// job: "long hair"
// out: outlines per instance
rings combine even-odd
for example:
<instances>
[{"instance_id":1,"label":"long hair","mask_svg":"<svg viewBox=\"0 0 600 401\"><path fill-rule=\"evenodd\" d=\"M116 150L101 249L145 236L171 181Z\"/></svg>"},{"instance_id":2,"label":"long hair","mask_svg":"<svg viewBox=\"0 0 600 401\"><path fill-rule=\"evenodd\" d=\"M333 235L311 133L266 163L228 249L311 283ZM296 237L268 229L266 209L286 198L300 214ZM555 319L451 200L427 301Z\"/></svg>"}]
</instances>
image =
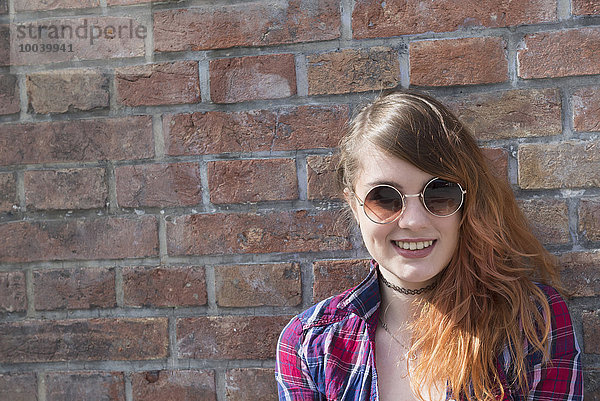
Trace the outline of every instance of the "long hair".
<instances>
[{"instance_id":1,"label":"long hair","mask_svg":"<svg viewBox=\"0 0 600 401\"><path fill-rule=\"evenodd\" d=\"M351 122L340 144L340 158L337 173L340 189L352 189L361 168L358 156L360 148L369 143L389 154L405 160L429 174L460 183L466 191L460 224L458 244L449 264L439 275L436 289L420 300L421 312L413 324L413 340L410 352L419 356L410 378L413 389L422 400L420 389L424 385L434 385L437 380L448 380L454 393L472 399L488 400L504 395L505 390L496 368L497 357L507 347L513 362L509 386L518 386L523 392L528 390L527 369L523 345L526 341L548 361L548 340L551 327L549 303L535 281L560 287L555 261L531 232L507 181L493 174L473 136L447 108L429 96L412 92L392 92L383 95L362 109Z\"/></svg>"}]
</instances>

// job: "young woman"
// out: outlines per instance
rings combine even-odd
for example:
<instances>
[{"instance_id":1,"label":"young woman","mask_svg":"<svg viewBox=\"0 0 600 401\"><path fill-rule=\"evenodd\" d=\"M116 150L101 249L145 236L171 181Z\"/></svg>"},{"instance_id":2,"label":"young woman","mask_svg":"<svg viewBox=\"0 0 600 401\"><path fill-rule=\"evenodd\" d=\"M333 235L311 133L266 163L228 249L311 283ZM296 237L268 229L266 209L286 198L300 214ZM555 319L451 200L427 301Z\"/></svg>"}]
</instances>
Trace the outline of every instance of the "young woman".
<instances>
[{"instance_id":1,"label":"young woman","mask_svg":"<svg viewBox=\"0 0 600 401\"><path fill-rule=\"evenodd\" d=\"M388 401L469 399L486 400L582 400L582 373L580 353L565 303L555 288L559 288L556 267L551 256L529 231L507 182L494 176L471 134L445 107L431 97L414 93L393 92L382 96L361 110L351 123L341 143L338 176L344 195L372 259L370 275L356 287L319 303L291 320L282 333L278 343L276 375L280 400L377 400Z\"/></svg>"}]
</instances>

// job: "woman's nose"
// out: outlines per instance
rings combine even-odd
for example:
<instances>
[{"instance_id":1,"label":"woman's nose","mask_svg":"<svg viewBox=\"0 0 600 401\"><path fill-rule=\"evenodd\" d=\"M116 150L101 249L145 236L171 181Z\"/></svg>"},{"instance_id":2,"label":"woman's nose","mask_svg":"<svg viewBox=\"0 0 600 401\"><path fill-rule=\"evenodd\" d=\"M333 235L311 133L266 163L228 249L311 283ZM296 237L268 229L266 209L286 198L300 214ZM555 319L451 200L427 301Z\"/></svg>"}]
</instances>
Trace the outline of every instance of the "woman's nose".
<instances>
[{"instance_id":1,"label":"woman's nose","mask_svg":"<svg viewBox=\"0 0 600 401\"><path fill-rule=\"evenodd\" d=\"M405 195L404 204L404 209L402 214L398 220L398 225L402 228L420 228L428 224L429 218L429 213L425 208L418 193L414 195Z\"/></svg>"}]
</instances>

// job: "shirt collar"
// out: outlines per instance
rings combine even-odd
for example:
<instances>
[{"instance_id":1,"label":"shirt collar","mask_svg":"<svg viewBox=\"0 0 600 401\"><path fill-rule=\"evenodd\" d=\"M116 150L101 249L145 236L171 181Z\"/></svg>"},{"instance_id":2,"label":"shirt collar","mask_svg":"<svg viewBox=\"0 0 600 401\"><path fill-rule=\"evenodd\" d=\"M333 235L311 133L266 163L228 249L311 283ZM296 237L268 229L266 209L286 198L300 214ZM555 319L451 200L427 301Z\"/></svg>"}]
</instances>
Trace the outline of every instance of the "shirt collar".
<instances>
[{"instance_id":1,"label":"shirt collar","mask_svg":"<svg viewBox=\"0 0 600 401\"><path fill-rule=\"evenodd\" d=\"M378 311L380 304L380 297L378 275L378 263L371 259L370 266L370 272L364 280L344 297L337 306L338 309L345 309L365 320L370 321L378 318Z\"/></svg>"}]
</instances>

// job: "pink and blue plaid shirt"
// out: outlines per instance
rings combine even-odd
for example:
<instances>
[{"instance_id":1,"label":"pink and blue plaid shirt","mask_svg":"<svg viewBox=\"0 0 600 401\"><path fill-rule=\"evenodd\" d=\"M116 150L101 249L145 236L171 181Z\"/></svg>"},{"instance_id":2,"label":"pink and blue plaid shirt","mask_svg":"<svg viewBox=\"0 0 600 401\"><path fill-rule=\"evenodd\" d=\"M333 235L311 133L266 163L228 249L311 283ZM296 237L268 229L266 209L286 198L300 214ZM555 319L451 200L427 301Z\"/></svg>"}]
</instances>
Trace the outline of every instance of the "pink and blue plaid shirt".
<instances>
[{"instance_id":1,"label":"pink and blue plaid shirt","mask_svg":"<svg viewBox=\"0 0 600 401\"><path fill-rule=\"evenodd\" d=\"M280 400L335 400L339 401L378 400L374 344L380 304L379 287L376 264L372 262L371 271L365 280L355 288L320 302L291 320L281 334L277 349L276 377ZM511 357L507 347L498 357L496 365L505 388L504 400L579 401L583 400L582 373L580 353L566 304L553 287L537 284L547 296L552 314L552 327L550 340L551 354L551 363L542 365L540 353L527 352L526 362L529 369L530 392L524 395L516 388L509 387L507 377L511 370ZM448 388L446 400L453 399L452 391Z\"/></svg>"}]
</instances>

